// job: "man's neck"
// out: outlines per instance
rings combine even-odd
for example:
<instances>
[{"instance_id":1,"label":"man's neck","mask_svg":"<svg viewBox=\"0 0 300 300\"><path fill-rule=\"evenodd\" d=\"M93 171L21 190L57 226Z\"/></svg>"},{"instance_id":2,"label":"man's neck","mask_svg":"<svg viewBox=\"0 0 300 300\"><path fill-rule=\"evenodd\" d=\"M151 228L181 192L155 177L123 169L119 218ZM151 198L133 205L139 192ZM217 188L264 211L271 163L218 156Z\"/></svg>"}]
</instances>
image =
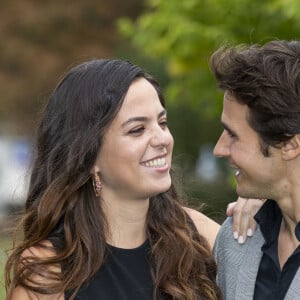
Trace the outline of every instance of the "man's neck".
<instances>
[{"instance_id":1,"label":"man's neck","mask_svg":"<svg viewBox=\"0 0 300 300\"><path fill-rule=\"evenodd\" d=\"M288 215L283 213L283 216L279 234L278 239L278 253L279 261L281 269L285 263L295 250L300 244L300 243L296 236L295 231L297 223L298 222L288 216Z\"/></svg>"}]
</instances>

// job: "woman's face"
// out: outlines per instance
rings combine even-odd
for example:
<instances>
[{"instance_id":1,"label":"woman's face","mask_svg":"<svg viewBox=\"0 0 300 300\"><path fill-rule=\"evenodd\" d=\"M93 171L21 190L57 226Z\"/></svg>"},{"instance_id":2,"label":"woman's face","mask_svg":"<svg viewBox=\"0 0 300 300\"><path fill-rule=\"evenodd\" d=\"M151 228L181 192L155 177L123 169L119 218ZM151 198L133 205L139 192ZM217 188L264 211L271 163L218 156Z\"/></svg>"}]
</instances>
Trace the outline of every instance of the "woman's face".
<instances>
[{"instance_id":1,"label":"woman's face","mask_svg":"<svg viewBox=\"0 0 300 300\"><path fill-rule=\"evenodd\" d=\"M120 198L136 199L147 198L166 191L170 188L171 184L170 170L173 146L173 138L167 126L167 118L165 109L161 104L157 93L154 87L144 78L139 78L133 82L130 86L120 110L106 132L102 146L97 158L94 168L94 172L100 172L100 176L102 184L102 189L101 194L103 198L107 195Z\"/></svg>"}]
</instances>

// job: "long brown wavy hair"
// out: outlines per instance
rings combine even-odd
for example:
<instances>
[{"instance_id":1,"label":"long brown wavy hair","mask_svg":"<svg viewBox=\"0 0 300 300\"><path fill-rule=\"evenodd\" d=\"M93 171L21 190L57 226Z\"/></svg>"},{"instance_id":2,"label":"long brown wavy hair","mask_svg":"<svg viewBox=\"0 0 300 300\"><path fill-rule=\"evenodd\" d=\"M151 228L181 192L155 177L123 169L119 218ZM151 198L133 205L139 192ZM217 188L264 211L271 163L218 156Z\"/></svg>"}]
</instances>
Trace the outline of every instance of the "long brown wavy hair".
<instances>
[{"instance_id":1,"label":"long brown wavy hair","mask_svg":"<svg viewBox=\"0 0 300 300\"><path fill-rule=\"evenodd\" d=\"M119 111L129 86L136 78L143 77L151 83L158 93L161 103L165 108L165 103L157 82L141 68L126 61L125 60L93 60L76 66L67 73L50 96L37 131L36 145L29 190L25 206L25 211L20 227L24 238L14 248L7 261L5 271L8 300L15 286L21 286L31 291L43 294L50 294L73 291L70 299L74 299L80 287L92 278L102 265L105 258L108 228L104 213L101 208L101 200L94 195L90 173L102 143L106 130ZM173 184L168 191L151 198L146 223L147 233L151 246L151 257L155 299L220 299L219 291L215 282L216 266L207 242L196 230L184 209ZM33 247L54 249L55 255L48 258L42 258L35 256L21 255ZM46 279L46 284L39 285L34 275ZM46 246L44 240L50 240L54 246ZM57 271L53 266L59 266L61 271Z\"/></svg>"}]
</instances>

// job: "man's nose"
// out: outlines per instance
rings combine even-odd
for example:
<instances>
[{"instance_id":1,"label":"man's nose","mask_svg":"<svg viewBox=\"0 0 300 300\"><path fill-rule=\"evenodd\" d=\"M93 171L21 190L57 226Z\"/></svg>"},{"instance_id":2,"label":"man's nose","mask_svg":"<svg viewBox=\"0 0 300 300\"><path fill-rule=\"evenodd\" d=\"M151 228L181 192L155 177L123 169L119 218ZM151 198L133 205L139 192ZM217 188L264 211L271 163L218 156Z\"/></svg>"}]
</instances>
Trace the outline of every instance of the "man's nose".
<instances>
[{"instance_id":1,"label":"man's nose","mask_svg":"<svg viewBox=\"0 0 300 300\"><path fill-rule=\"evenodd\" d=\"M229 141L225 131L224 129L216 144L213 151L214 156L219 157L225 157L229 156Z\"/></svg>"}]
</instances>

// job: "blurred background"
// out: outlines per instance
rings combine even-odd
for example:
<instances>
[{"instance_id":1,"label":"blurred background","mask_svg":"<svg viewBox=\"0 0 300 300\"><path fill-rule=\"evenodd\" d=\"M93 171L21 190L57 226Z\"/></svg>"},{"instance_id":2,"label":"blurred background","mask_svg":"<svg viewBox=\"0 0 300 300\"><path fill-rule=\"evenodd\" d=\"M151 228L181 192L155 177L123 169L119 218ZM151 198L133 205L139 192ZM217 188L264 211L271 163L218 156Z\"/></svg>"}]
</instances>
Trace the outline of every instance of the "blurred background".
<instances>
[{"instance_id":1,"label":"blurred background","mask_svg":"<svg viewBox=\"0 0 300 300\"><path fill-rule=\"evenodd\" d=\"M198 207L204 203L203 211L220 223L224 220L226 203L236 199L233 176L224 161L213 159L212 149L221 131L219 119L222 108L222 94L217 88L208 66L209 57L215 49L224 44L251 43L264 43L274 39L298 39L300 35L300 2L292 0L176 0L169 1L163 0L72 0L44 0L0 1L0 31L1 35L0 52L0 238L0 249L8 248L12 238L7 233L7 228L12 226L11 217L22 208L28 183L28 171L30 167L33 135L44 103L64 72L74 65L93 58L123 58L140 65L156 77L162 86L168 105L169 126L175 138L174 163L178 168L183 191L190 203ZM5 255L2 249L1 262L5 261Z\"/></svg>"}]
</instances>

